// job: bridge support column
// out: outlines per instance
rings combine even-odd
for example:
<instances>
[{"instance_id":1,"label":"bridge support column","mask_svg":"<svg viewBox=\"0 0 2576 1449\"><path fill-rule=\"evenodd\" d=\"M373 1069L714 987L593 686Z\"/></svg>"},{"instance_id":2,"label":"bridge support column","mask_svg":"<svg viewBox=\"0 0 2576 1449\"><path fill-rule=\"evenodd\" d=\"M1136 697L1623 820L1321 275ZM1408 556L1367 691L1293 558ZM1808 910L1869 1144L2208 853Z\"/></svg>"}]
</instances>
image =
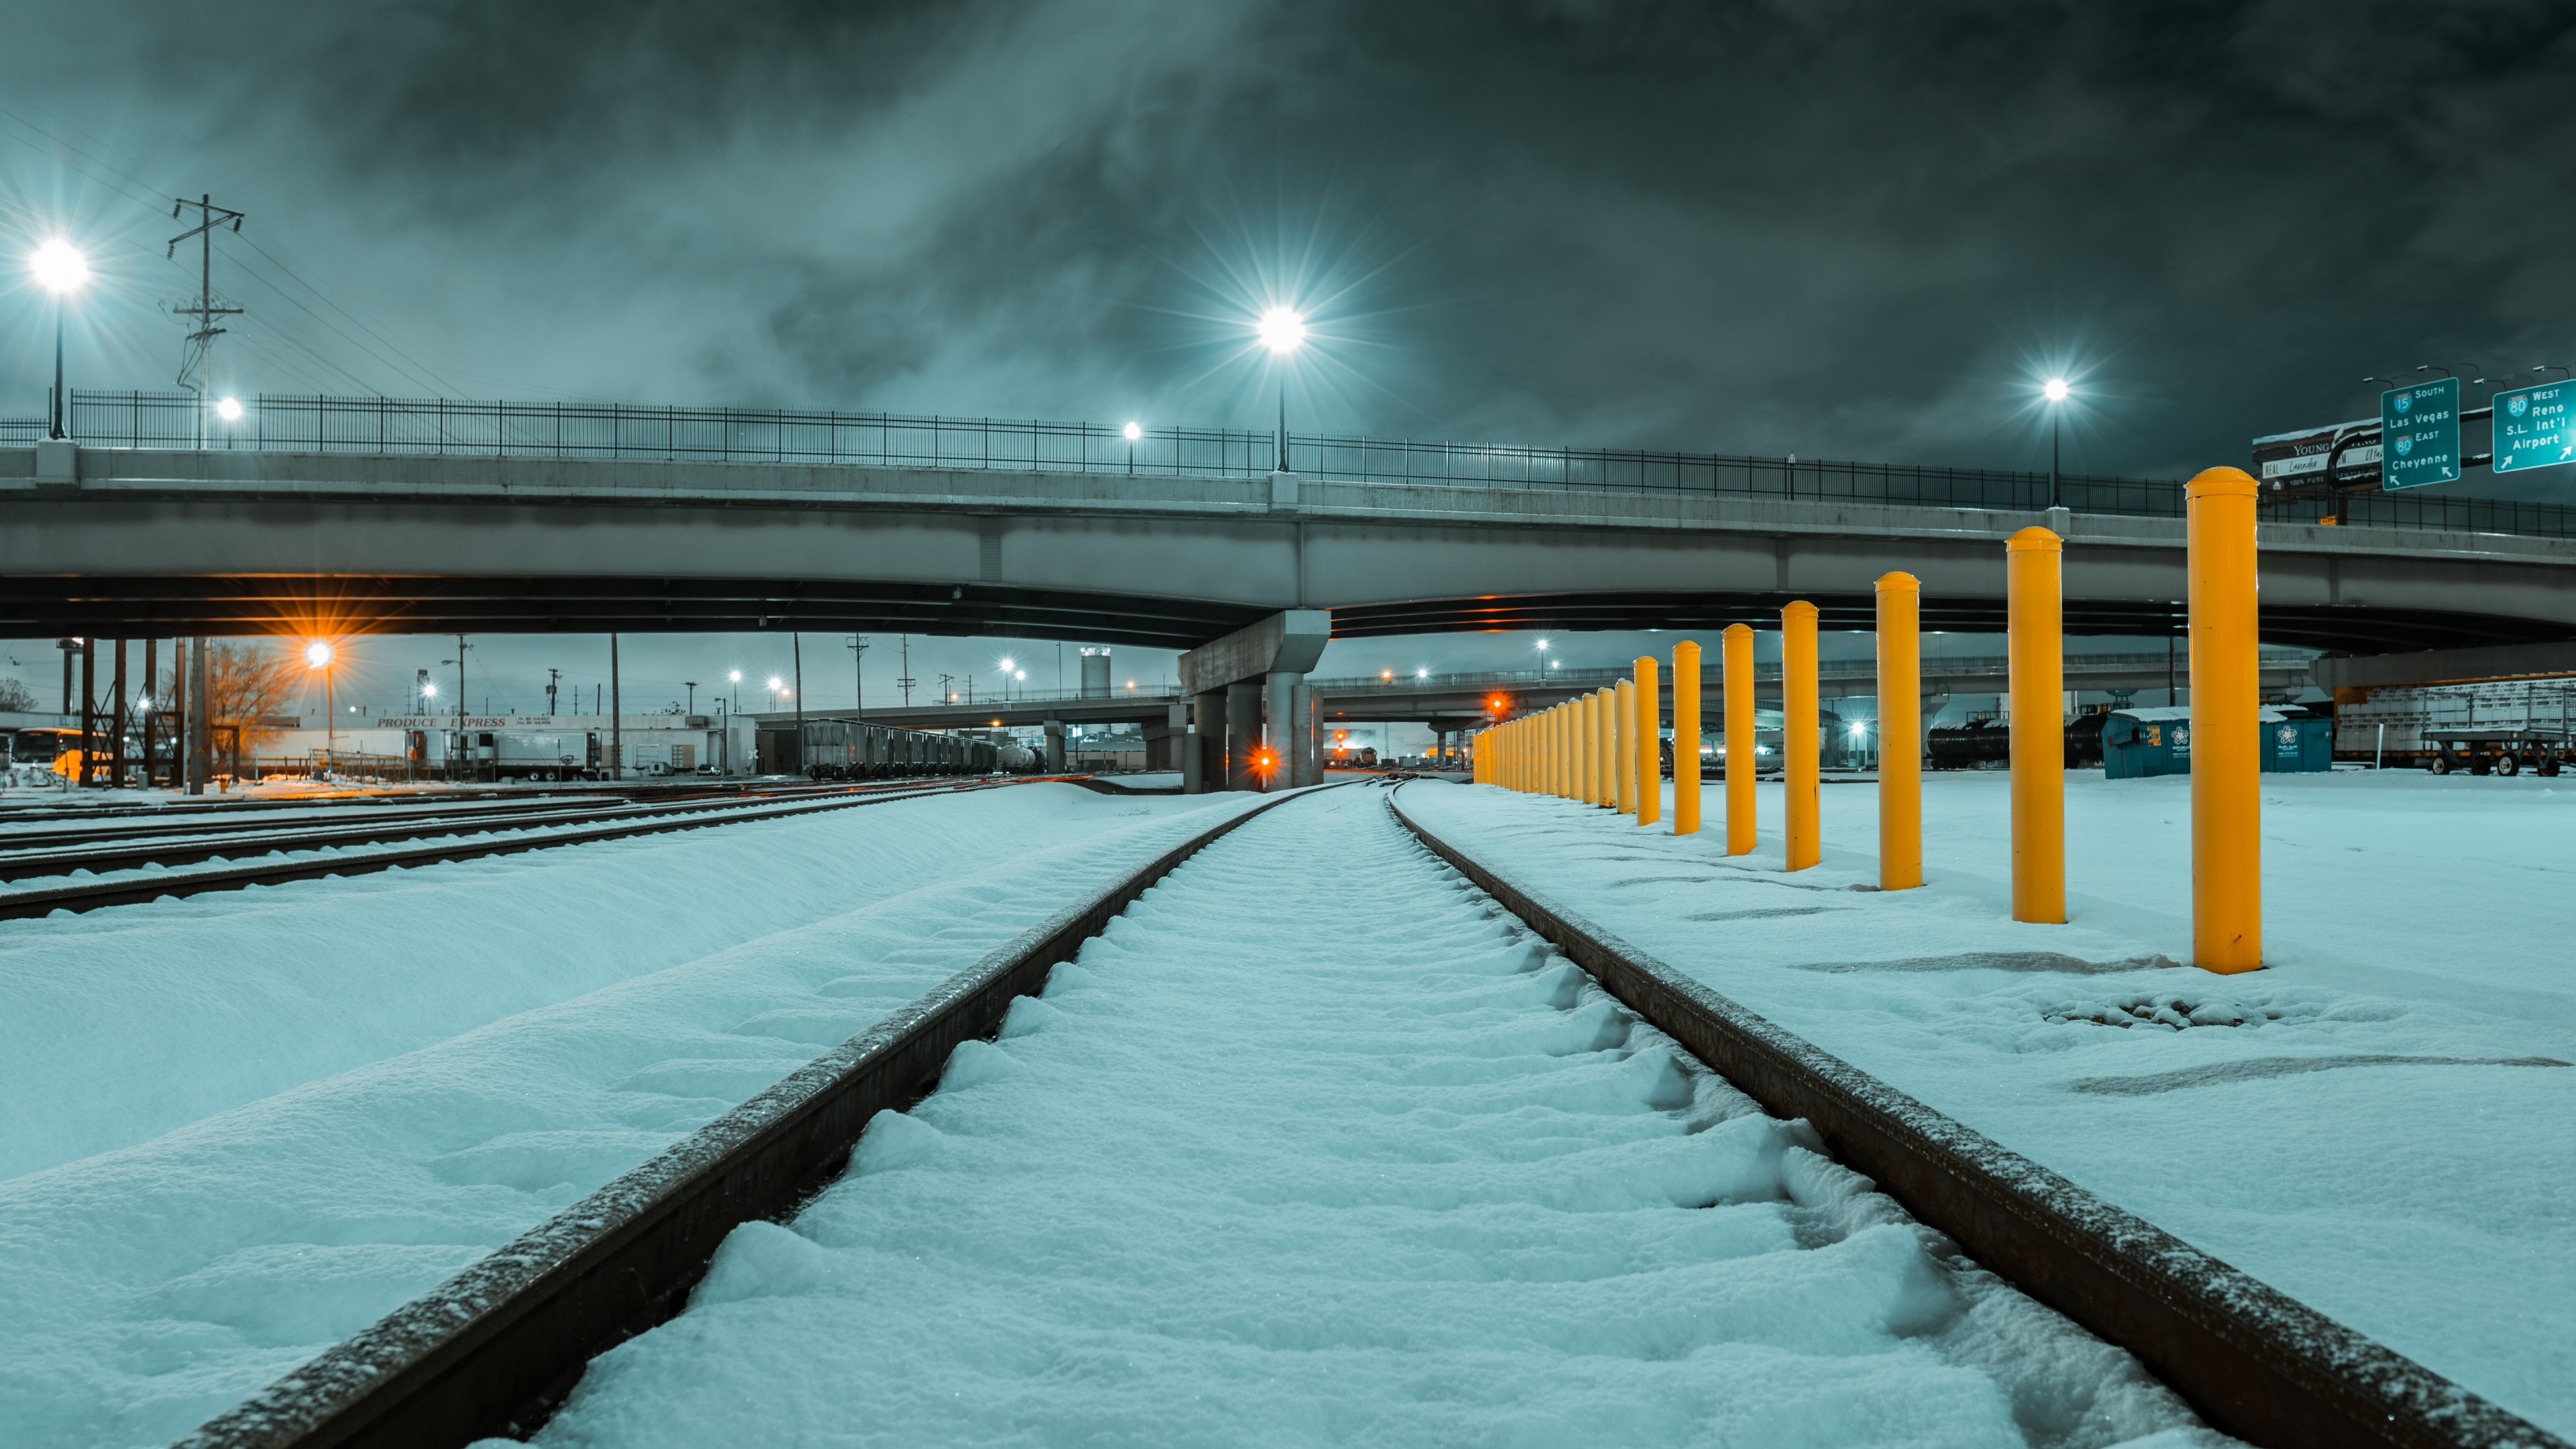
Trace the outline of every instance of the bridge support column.
<instances>
[{"instance_id":1,"label":"bridge support column","mask_svg":"<svg viewBox=\"0 0 2576 1449\"><path fill-rule=\"evenodd\" d=\"M1302 787L1320 783L1320 729L1319 708L1311 685L1304 682L1302 676L1293 691L1292 716L1292 785Z\"/></svg>"},{"instance_id":2,"label":"bridge support column","mask_svg":"<svg viewBox=\"0 0 2576 1449\"><path fill-rule=\"evenodd\" d=\"M1306 691L1303 672L1274 671L1265 675L1264 710L1266 741L1274 764L1271 783L1284 789L1299 783L1297 766L1303 754L1298 737L1305 712L1302 697Z\"/></svg>"},{"instance_id":3,"label":"bridge support column","mask_svg":"<svg viewBox=\"0 0 2576 1449\"><path fill-rule=\"evenodd\" d=\"M1222 783L1225 777L1224 758L1228 698L1223 690L1197 693L1192 706L1192 732L1185 744L1181 765L1184 794L1204 793Z\"/></svg>"},{"instance_id":4,"label":"bridge support column","mask_svg":"<svg viewBox=\"0 0 2576 1449\"><path fill-rule=\"evenodd\" d=\"M1226 788L1231 791L1258 791L1261 787L1260 777L1254 768L1254 760L1261 742L1262 714L1262 685L1251 682L1240 682L1227 685L1225 719L1225 770Z\"/></svg>"},{"instance_id":5,"label":"bridge support column","mask_svg":"<svg viewBox=\"0 0 2576 1449\"><path fill-rule=\"evenodd\" d=\"M1051 774L1062 773L1066 770L1066 726L1062 720L1045 720L1043 724L1046 771Z\"/></svg>"}]
</instances>

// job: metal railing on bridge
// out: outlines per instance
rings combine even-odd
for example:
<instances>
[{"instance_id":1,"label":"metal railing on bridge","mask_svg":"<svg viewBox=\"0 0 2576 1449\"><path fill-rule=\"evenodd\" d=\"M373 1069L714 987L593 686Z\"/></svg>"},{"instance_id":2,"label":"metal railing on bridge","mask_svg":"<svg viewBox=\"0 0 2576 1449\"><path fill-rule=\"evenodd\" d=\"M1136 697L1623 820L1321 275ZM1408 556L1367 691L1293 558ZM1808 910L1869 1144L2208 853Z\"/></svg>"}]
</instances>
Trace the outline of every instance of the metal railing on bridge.
<instances>
[{"instance_id":1,"label":"metal railing on bridge","mask_svg":"<svg viewBox=\"0 0 2576 1449\"><path fill-rule=\"evenodd\" d=\"M271 452L608 458L1250 478L1271 472L1279 446L1273 432L1219 428L1153 427L1131 440L1120 426L1037 420L677 406L260 395L234 420L215 419L193 393L74 391L67 429L84 446ZM2037 510L2049 501L2046 473L1627 449L1433 442L1290 433L1287 444L1290 469L1318 480L1574 491L1647 492ZM2576 506L2442 495L2362 493L2344 501L2345 522L2356 525L2576 538ZM2184 501L2180 481L2066 474L2058 498L2076 513L2180 518ZM0 443L27 446L43 436L42 419L0 419ZM2314 522L2321 506L2312 502L2265 504L2267 522Z\"/></svg>"}]
</instances>

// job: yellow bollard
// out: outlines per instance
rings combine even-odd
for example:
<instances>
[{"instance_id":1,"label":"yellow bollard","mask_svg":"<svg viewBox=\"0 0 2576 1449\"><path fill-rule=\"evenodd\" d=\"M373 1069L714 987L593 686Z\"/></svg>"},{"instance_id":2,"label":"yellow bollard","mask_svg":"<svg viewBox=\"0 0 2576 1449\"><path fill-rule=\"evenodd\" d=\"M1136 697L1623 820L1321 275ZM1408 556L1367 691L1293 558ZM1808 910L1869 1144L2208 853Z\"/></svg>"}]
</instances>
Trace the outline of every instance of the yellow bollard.
<instances>
[{"instance_id":1,"label":"yellow bollard","mask_svg":"<svg viewBox=\"0 0 2576 1449\"><path fill-rule=\"evenodd\" d=\"M1552 792L1561 798L1571 798L1572 771L1574 763L1571 747L1573 742L1573 712L1561 703L1552 713L1555 717L1554 729L1555 739Z\"/></svg>"},{"instance_id":2,"label":"yellow bollard","mask_svg":"<svg viewBox=\"0 0 2576 1449\"><path fill-rule=\"evenodd\" d=\"M1657 659L1643 655L1635 661L1635 712L1631 717L1636 744L1634 754L1637 781L1635 823L1640 826L1656 824L1661 821L1661 715Z\"/></svg>"},{"instance_id":3,"label":"yellow bollard","mask_svg":"<svg viewBox=\"0 0 2576 1449\"><path fill-rule=\"evenodd\" d=\"M1877 684L1879 695L1879 825L1881 890L1909 889L1922 885L1920 666L1919 647L1919 582L1910 574L1892 571L1877 580Z\"/></svg>"},{"instance_id":4,"label":"yellow bollard","mask_svg":"<svg viewBox=\"0 0 2576 1449\"><path fill-rule=\"evenodd\" d=\"M1820 858L1820 718L1818 670L1817 608L1807 601L1794 601L1782 608L1782 653L1784 716L1785 869L1795 871L1815 866Z\"/></svg>"},{"instance_id":5,"label":"yellow bollard","mask_svg":"<svg viewBox=\"0 0 2576 1449\"><path fill-rule=\"evenodd\" d=\"M1610 733L1615 741L1610 747L1610 808L1624 815L1636 809L1636 726L1633 722L1633 703L1636 699L1636 682L1623 680L1610 686Z\"/></svg>"},{"instance_id":6,"label":"yellow bollard","mask_svg":"<svg viewBox=\"0 0 2576 1449\"><path fill-rule=\"evenodd\" d=\"M2047 528L2029 527L2007 540L2008 639L2010 722L2012 918L2022 923L2063 923L2065 918L2064 765L2061 539Z\"/></svg>"},{"instance_id":7,"label":"yellow bollard","mask_svg":"<svg viewBox=\"0 0 2576 1449\"><path fill-rule=\"evenodd\" d=\"M2193 873L2193 964L2214 972L2233 974L2261 968L2259 645L2256 482L2242 470L2223 467L2202 471L2187 484Z\"/></svg>"},{"instance_id":8,"label":"yellow bollard","mask_svg":"<svg viewBox=\"0 0 2576 1449\"><path fill-rule=\"evenodd\" d=\"M1597 751L1594 738L1596 721L1589 696L1579 696L1569 702L1573 718L1574 779L1573 798L1587 804L1597 803Z\"/></svg>"},{"instance_id":9,"label":"yellow bollard","mask_svg":"<svg viewBox=\"0 0 2576 1449\"><path fill-rule=\"evenodd\" d=\"M1596 803L1606 809L1616 809L1618 800L1617 763L1620 744L1615 708L1615 687L1606 685L1591 696L1599 750L1596 757L1598 768Z\"/></svg>"},{"instance_id":10,"label":"yellow bollard","mask_svg":"<svg viewBox=\"0 0 2576 1449\"><path fill-rule=\"evenodd\" d=\"M1694 640L1677 642L1673 655L1674 723L1674 833L1679 836L1697 833L1701 827L1700 774L1700 647Z\"/></svg>"},{"instance_id":11,"label":"yellow bollard","mask_svg":"<svg viewBox=\"0 0 2576 1449\"><path fill-rule=\"evenodd\" d=\"M1600 804L1602 800L1602 692L1596 689L1584 697L1584 804Z\"/></svg>"},{"instance_id":12,"label":"yellow bollard","mask_svg":"<svg viewBox=\"0 0 2576 1449\"><path fill-rule=\"evenodd\" d=\"M1758 769L1755 716L1753 631L1746 624L1730 625L1722 634L1722 686L1726 750L1724 770L1728 856L1750 854L1757 844L1755 779Z\"/></svg>"}]
</instances>

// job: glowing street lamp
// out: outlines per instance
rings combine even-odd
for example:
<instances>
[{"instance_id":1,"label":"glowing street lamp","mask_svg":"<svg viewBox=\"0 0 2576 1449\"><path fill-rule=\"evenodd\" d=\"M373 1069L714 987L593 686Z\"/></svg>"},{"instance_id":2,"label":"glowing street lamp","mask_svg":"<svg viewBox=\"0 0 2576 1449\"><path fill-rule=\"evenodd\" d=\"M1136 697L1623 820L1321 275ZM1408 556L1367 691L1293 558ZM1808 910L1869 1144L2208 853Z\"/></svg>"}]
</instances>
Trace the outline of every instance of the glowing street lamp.
<instances>
[{"instance_id":1,"label":"glowing street lamp","mask_svg":"<svg viewBox=\"0 0 2576 1449\"><path fill-rule=\"evenodd\" d=\"M1270 351L1280 367L1277 472L1289 471L1286 437L1285 406L1286 365L1288 360L1304 343L1309 333L1304 316L1286 305L1273 305L1263 311L1254 326L1262 344Z\"/></svg>"},{"instance_id":2,"label":"glowing street lamp","mask_svg":"<svg viewBox=\"0 0 2576 1449\"><path fill-rule=\"evenodd\" d=\"M1124 424L1122 431L1128 445L1128 472L1131 476L1135 470L1135 445L1142 437L1144 431L1140 422L1135 420L1131 420Z\"/></svg>"},{"instance_id":3,"label":"glowing street lamp","mask_svg":"<svg viewBox=\"0 0 2576 1449\"><path fill-rule=\"evenodd\" d=\"M336 765L336 706L333 690L332 666L334 662L334 647L325 640L316 639L309 641L304 653L308 669L321 671L326 688L326 758Z\"/></svg>"},{"instance_id":4,"label":"glowing street lamp","mask_svg":"<svg viewBox=\"0 0 2576 1449\"><path fill-rule=\"evenodd\" d=\"M2050 377L2043 386L2043 394L2049 406L2052 436L2052 454L2048 506L2053 509L2060 506L2060 453L2059 436L2063 405L2070 397L2070 385L2064 377Z\"/></svg>"},{"instance_id":5,"label":"glowing street lamp","mask_svg":"<svg viewBox=\"0 0 2576 1449\"><path fill-rule=\"evenodd\" d=\"M227 397L220 400L215 407L219 418L228 423L237 422L242 418L244 410L237 398Z\"/></svg>"},{"instance_id":6,"label":"glowing street lamp","mask_svg":"<svg viewBox=\"0 0 2576 1449\"><path fill-rule=\"evenodd\" d=\"M29 258L29 267L39 285L54 295L57 303L56 376L49 422L49 439L65 438L64 345L64 319L70 295L85 286L91 275L83 254L60 237L41 244Z\"/></svg>"}]
</instances>

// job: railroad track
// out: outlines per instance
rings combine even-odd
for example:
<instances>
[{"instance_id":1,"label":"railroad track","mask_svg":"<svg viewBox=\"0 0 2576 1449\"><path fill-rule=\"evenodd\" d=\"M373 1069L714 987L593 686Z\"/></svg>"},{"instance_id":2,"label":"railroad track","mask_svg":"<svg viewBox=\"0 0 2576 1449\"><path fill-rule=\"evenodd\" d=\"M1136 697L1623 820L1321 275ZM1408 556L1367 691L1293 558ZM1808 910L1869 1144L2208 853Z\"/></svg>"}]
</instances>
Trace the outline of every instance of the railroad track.
<instances>
[{"instance_id":1,"label":"railroad track","mask_svg":"<svg viewBox=\"0 0 2576 1449\"><path fill-rule=\"evenodd\" d=\"M0 881L27 880L83 869L99 873L154 865L175 866L217 858L429 838L464 833L695 813L795 800L877 794L951 784L949 779L929 778L904 784L685 795L665 800L622 799L610 804L578 799L513 800L468 807L366 807L333 812L338 818L274 822L261 821L110 823L103 827L0 833Z\"/></svg>"},{"instance_id":2,"label":"railroad track","mask_svg":"<svg viewBox=\"0 0 2576 1449\"><path fill-rule=\"evenodd\" d=\"M181 1449L316 1449L344 1445L459 1446L496 1433L524 1438L542 1425L598 1354L679 1313L725 1236L746 1221L785 1218L845 1171L859 1133L880 1110L908 1108L932 1091L958 1045L995 1034L1014 998L1039 992L1051 971L1189 857L1300 793L1275 799L1202 832L1029 932L687 1139L199 1429ZM1387 807L1399 825L1633 1010L1779 1118L1805 1118L1840 1159L2026 1294L2137 1356L2216 1427L2262 1446L2558 1446L2565 1442L2264 1286L1789 1034L1480 862L1406 817L1390 788Z\"/></svg>"},{"instance_id":3,"label":"railroad track","mask_svg":"<svg viewBox=\"0 0 2576 1449\"><path fill-rule=\"evenodd\" d=\"M541 820L491 823L475 818L422 832L441 836L431 844L380 850L342 851L290 860L261 860L201 870L182 870L0 892L0 919L24 919L62 910L76 912L209 892L482 858L576 844L771 820L1029 781L979 780L923 783L908 787L843 787L819 799L803 789L783 798L674 806L653 804L625 807L614 813L628 817L600 822L598 814L573 819L557 829ZM336 843L314 838L319 832L234 834L193 857L198 860L256 851L317 849ZM99 858L159 860L174 844L102 851ZM63 868L118 869L93 865L74 850L53 857ZM457 832L496 829L526 833L465 835ZM29 875L21 866L11 879Z\"/></svg>"}]
</instances>

